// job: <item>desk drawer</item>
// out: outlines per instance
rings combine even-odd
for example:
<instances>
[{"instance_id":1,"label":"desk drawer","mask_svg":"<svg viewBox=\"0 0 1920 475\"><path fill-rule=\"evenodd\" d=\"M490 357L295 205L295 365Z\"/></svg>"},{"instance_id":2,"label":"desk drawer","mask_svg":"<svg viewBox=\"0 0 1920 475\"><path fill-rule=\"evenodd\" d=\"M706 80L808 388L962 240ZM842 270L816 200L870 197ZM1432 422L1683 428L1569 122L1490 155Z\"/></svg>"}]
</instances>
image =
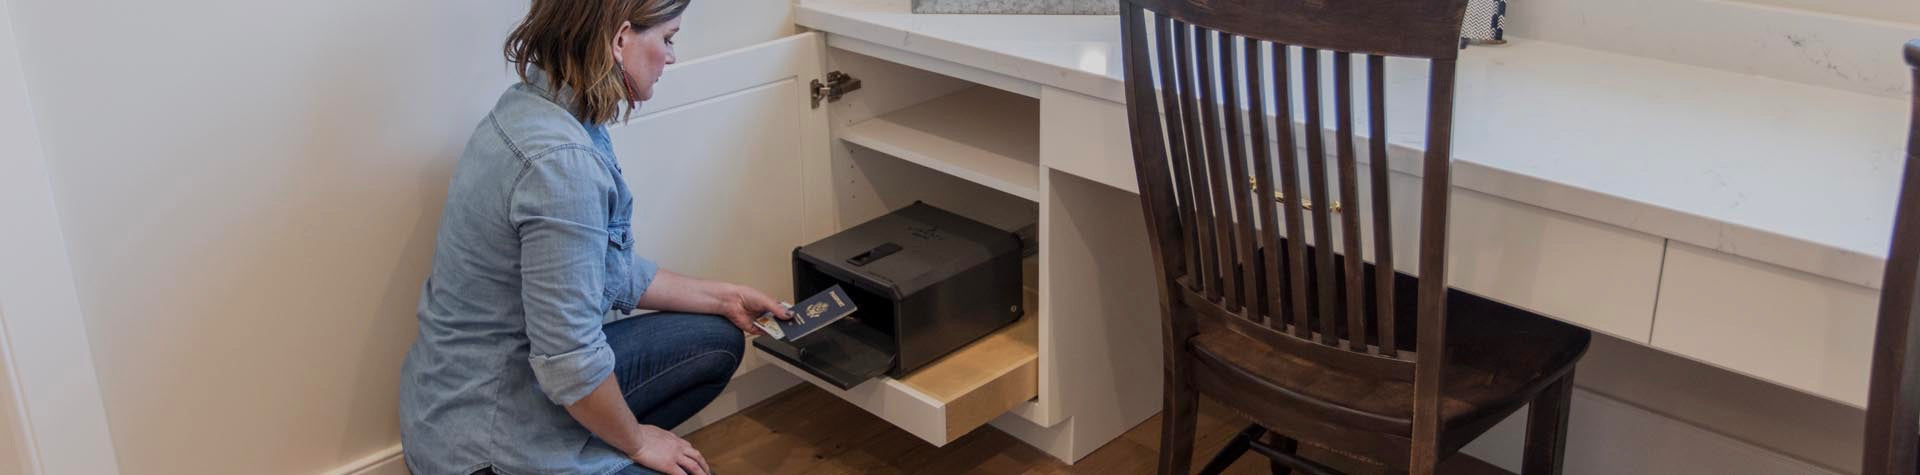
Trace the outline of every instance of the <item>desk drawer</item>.
<instances>
[{"instance_id":1,"label":"desk drawer","mask_svg":"<svg viewBox=\"0 0 1920 475\"><path fill-rule=\"evenodd\" d=\"M1456 288L1631 341L1645 343L1651 333L1663 242L1660 238L1468 190L1454 188L1449 249L1449 283ZM1398 229L1417 229L1412 213L1406 218L1395 216ZM1417 178L1395 175L1417 185ZM1406 191L1395 189L1396 194L1412 193L1411 185ZM1406 258L1401 265L1412 266L1414 261ZM1415 252L1417 247L1409 246L1405 252Z\"/></svg>"},{"instance_id":2,"label":"desk drawer","mask_svg":"<svg viewBox=\"0 0 1920 475\"><path fill-rule=\"evenodd\" d=\"M1675 353L1857 407L1865 407L1878 296L1873 290L1674 241L1667 253L1651 345Z\"/></svg>"},{"instance_id":3,"label":"desk drawer","mask_svg":"<svg viewBox=\"0 0 1920 475\"><path fill-rule=\"evenodd\" d=\"M1664 239L1457 187L1452 191L1448 251L1448 284L1454 288L1644 345L1651 333ZM1402 272L1418 276L1420 193L1421 178L1395 171L1390 176L1395 267ZM1359 208L1364 259L1374 262L1372 206ZM1361 196L1374 196L1369 182L1361 181ZM1334 227L1334 242L1341 242L1341 232Z\"/></svg>"}]
</instances>

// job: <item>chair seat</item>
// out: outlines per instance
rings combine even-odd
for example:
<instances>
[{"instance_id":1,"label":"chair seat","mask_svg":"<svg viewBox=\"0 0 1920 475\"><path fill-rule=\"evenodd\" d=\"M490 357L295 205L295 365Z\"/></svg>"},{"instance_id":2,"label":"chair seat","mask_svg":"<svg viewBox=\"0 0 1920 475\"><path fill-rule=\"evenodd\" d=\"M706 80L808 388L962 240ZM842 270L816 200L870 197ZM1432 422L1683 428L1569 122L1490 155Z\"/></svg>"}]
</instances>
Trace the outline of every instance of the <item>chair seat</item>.
<instances>
[{"instance_id":1,"label":"chair seat","mask_svg":"<svg viewBox=\"0 0 1920 475\"><path fill-rule=\"evenodd\" d=\"M1519 408L1572 367L1585 351L1591 338L1589 331L1462 292L1449 292L1448 359L1444 368L1441 411L1446 433L1469 428L1472 434L1455 434L1469 440L1501 418ZM1413 382L1350 371L1284 352L1258 339L1216 326L1201 326L1210 329L1196 335L1188 342L1199 363L1225 378L1238 380L1236 387L1265 389L1258 397L1273 398L1307 416L1350 429L1404 436L1411 433L1414 405Z\"/></svg>"}]
</instances>

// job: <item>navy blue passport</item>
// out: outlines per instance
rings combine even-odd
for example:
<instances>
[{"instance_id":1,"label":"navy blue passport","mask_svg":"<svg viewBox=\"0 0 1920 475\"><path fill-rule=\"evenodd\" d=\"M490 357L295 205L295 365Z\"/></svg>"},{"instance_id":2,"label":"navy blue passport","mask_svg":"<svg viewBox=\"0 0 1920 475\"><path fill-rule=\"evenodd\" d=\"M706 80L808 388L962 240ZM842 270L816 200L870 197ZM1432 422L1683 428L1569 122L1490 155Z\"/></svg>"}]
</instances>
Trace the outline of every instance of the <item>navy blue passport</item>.
<instances>
[{"instance_id":1,"label":"navy blue passport","mask_svg":"<svg viewBox=\"0 0 1920 475\"><path fill-rule=\"evenodd\" d=\"M854 313L857 309L850 297L837 285L789 307L792 319L782 320L769 313L762 315L753 322L770 336L788 342L796 341Z\"/></svg>"}]
</instances>

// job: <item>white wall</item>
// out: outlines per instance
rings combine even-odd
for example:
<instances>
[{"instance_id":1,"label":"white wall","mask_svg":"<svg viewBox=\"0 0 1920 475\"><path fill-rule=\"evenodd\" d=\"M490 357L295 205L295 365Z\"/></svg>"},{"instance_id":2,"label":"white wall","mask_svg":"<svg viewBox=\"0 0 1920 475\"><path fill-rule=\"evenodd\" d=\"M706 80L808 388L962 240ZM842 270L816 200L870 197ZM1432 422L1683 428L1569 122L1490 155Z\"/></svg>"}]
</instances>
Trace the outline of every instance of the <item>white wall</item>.
<instances>
[{"instance_id":1,"label":"white wall","mask_svg":"<svg viewBox=\"0 0 1920 475\"><path fill-rule=\"evenodd\" d=\"M397 443L396 402L399 363L415 332L413 312L429 259L448 174L470 130L510 80L499 54L504 34L525 12L526 0L257 2L237 0L9 0L63 231L120 468L139 473L315 473L393 450ZM681 44L688 58L789 32L785 0L696 2Z\"/></svg>"},{"instance_id":2,"label":"white wall","mask_svg":"<svg viewBox=\"0 0 1920 475\"><path fill-rule=\"evenodd\" d=\"M684 61L745 47L791 35L795 32L789 0L694 0L682 21L682 32L676 36L676 50L680 59Z\"/></svg>"},{"instance_id":3,"label":"white wall","mask_svg":"<svg viewBox=\"0 0 1920 475\"><path fill-rule=\"evenodd\" d=\"M112 444L69 262L49 184L48 171L16 43L10 3L0 0L0 223L6 223L0 235L0 361L4 367L0 411L7 413L0 428L12 440L11 449L0 453L0 465L30 473L115 474Z\"/></svg>"}]
</instances>

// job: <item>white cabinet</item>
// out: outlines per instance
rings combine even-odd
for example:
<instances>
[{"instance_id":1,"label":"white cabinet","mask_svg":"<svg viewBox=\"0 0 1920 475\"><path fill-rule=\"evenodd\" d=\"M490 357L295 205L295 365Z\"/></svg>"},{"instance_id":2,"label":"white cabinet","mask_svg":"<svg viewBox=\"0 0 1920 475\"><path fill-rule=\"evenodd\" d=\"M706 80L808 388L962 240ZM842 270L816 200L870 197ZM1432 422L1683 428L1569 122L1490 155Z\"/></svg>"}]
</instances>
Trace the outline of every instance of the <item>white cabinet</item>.
<instances>
[{"instance_id":1,"label":"white cabinet","mask_svg":"<svg viewBox=\"0 0 1920 475\"><path fill-rule=\"evenodd\" d=\"M920 372L898 379L881 378L845 391L814 383L929 442L942 445L987 422L1059 458L1074 461L1158 411L1160 390L1158 307L1135 181L1125 108L1119 101L1112 18L1047 18L1044 28L1008 34L1031 19L1001 18L992 23L952 18L934 22L868 3L835 1L798 4L792 18L821 30L677 66L659 87L666 96L619 138L640 201L653 202L636 221L682 228L682 235L653 249L672 265L781 291L790 289L787 250L920 200L1007 230L1038 224L1039 251L1024 278L1035 309L1021 322ZM1618 198L1571 204L1567 195L1514 192L1508 185L1541 181L1473 162L1455 168L1448 285L1540 314L1856 405L1863 391L1874 296L1870 290L1676 243L1662 237L1680 235L1586 205L1620 205ZM1402 166L1390 175L1397 270L1416 274L1419 169ZM811 84L832 70L850 74L864 85L838 101L813 104ZM1347 207L1370 232L1371 207ZM657 143L673 143L670 157L651 157ZM804 371L774 363L806 380Z\"/></svg>"},{"instance_id":2,"label":"white cabinet","mask_svg":"<svg viewBox=\"0 0 1920 475\"><path fill-rule=\"evenodd\" d=\"M1049 203L1040 160L1040 100L874 56L829 47L825 33L806 33L672 66L657 87L660 96L646 104L646 112L613 133L636 199L635 225L654 227L642 252L674 270L752 285L792 299L790 253L796 247L920 200L1010 231L1037 224L1043 242L1051 225L1042 215L1072 219L1074 210L1041 211ZM1140 366L1157 365L1158 351L1139 351L1128 368L1078 354L1158 343L1157 305L1140 301L1136 324L1114 326L1081 309L1103 308L1100 303L1055 301L1044 274L1071 281L1101 271L1093 267L1052 269L1051 253L1044 248L1025 268L1029 313L1018 322L902 378L880 377L844 391L773 358L753 358L753 365L772 364L934 444L943 445L993 421L1066 461L1083 456L1158 410L1159 379L1136 377ZM836 100L814 100L812 82L825 80L831 70L859 79L864 87ZM1128 263L1147 263L1143 231L1115 237L1131 255L1100 257ZM1137 201L1123 200L1114 210L1138 223ZM1093 266L1086 245L1075 245L1071 264ZM1102 395L1092 386L1061 381L1105 381ZM1070 321L1051 318L1054 308L1069 309ZM1087 297L1099 287L1077 287L1076 296ZM1150 283L1143 271L1132 279Z\"/></svg>"}]
</instances>

